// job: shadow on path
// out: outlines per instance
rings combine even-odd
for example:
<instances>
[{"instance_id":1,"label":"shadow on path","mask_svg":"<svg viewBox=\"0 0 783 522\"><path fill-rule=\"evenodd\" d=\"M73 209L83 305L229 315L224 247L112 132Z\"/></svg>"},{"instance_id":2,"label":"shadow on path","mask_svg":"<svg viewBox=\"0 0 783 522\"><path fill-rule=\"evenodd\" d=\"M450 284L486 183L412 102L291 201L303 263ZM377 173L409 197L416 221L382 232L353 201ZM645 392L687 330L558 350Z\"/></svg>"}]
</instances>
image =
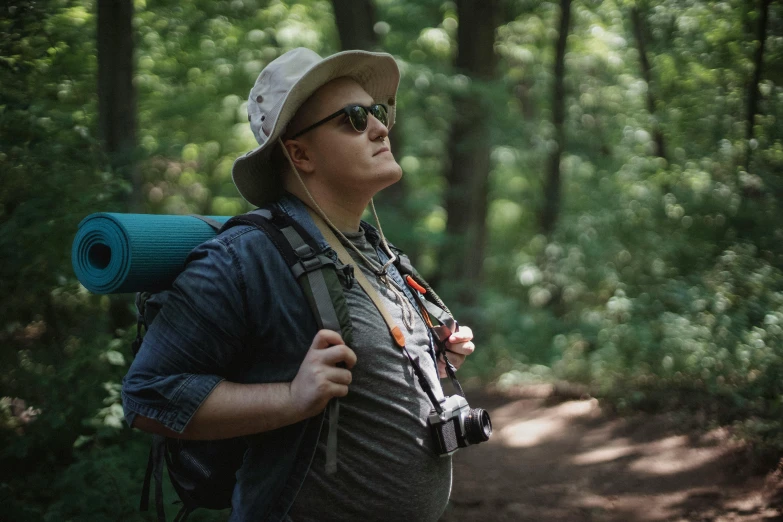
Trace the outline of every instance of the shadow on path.
<instances>
[{"instance_id":1,"label":"shadow on path","mask_svg":"<svg viewBox=\"0 0 783 522\"><path fill-rule=\"evenodd\" d=\"M501 521L783 521L783 504L780 493L766 477L744 474L742 447L731 441L726 430L718 429L702 434L684 433L670 416L663 415L616 418L604 414L595 399L567 401L552 405L544 398L513 399L474 391L468 394L471 405L486 408L492 416L494 433L490 442L461 450L454 456L454 481L450 504L441 520L448 522L484 520Z\"/></svg>"}]
</instances>

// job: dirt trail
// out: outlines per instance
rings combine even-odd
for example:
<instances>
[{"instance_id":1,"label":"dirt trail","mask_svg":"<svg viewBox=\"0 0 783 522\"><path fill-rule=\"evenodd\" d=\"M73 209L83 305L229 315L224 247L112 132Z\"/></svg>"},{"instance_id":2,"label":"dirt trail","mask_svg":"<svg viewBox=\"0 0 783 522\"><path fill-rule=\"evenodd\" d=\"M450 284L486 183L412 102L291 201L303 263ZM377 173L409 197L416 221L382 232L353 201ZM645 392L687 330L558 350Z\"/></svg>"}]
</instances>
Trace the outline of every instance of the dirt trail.
<instances>
[{"instance_id":1,"label":"dirt trail","mask_svg":"<svg viewBox=\"0 0 783 522\"><path fill-rule=\"evenodd\" d=\"M454 483L450 504L442 520L448 522L485 520L500 521L783 521L780 481L743 472L743 451L720 429L704 434L684 434L669 416L650 416L616 418L604 414L596 400L571 400L552 405L552 399L538 398L517 399L473 392L468 394L471 405L485 407L492 415L494 434L489 443L459 451L454 458Z\"/></svg>"}]
</instances>

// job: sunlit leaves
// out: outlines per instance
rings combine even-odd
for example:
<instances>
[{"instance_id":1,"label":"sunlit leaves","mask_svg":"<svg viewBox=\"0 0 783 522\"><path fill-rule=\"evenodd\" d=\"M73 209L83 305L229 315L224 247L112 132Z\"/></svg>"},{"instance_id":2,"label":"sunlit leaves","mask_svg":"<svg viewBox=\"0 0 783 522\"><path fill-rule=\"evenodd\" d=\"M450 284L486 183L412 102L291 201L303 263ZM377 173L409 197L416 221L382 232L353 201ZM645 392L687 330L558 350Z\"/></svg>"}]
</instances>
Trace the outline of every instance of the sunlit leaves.
<instances>
[{"instance_id":1,"label":"sunlit leaves","mask_svg":"<svg viewBox=\"0 0 783 522\"><path fill-rule=\"evenodd\" d=\"M631 407L661 389L667 399L699 390L760 415L779 420L783 353L783 229L782 225L783 173L783 10L773 1L753 142L745 143L747 88L752 73L758 15L754 2L690 0L576 2L566 58L565 139L561 225L550 239L539 234L538 213L545 162L553 146L551 85L558 2L515 1L505 10L516 14L497 25L495 49L500 59L497 82L472 82L452 69L459 23L453 1L376 0L376 32L384 49L396 56L402 74L397 121L404 138L399 156L411 219L389 235L399 246L418 251L417 267L427 275L439 274L437 249L445 231L444 180L454 93L466 93L486 101L482 117L491 123L491 163L486 276L481 288L482 337L477 351L463 370L525 383L551 377L581 379ZM118 346L107 348L113 332L83 332L84 323L107 319L111 303L91 299L76 288L67 260L69 241L80 218L94 210L124 210L116 194L127 189L104 165L96 137L94 1L53 0L41 3L15 1L18 12L0 19L0 129L2 133L0 203L4 327L0 339L7 344L40 342L30 336L41 322L61 338L11 351L3 363L10 369L2 382L26 393L43 393L38 378L54 387L96 374L98 387L119 368ZM249 209L230 181L233 160L257 145L247 123L246 97L261 68L285 51L301 44L327 56L339 48L329 0L216 1L135 0L135 29L139 156L148 211L232 215ZM651 82L644 79L628 9L639 7L645 23ZM77 391L90 407L64 403L87 419L103 408L108 423L117 422L117 408L102 404L91 387ZM661 129L667 143L666 160L655 155L655 128ZM769 434L777 424L759 421L747 429ZM749 147L754 153L752 165L742 163ZM65 424L63 418L47 417L52 426ZM441 285L450 285L450 274L440 274ZM650 92L656 96L652 111L646 104ZM60 321L59 331L50 325L48 315Z\"/></svg>"}]
</instances>

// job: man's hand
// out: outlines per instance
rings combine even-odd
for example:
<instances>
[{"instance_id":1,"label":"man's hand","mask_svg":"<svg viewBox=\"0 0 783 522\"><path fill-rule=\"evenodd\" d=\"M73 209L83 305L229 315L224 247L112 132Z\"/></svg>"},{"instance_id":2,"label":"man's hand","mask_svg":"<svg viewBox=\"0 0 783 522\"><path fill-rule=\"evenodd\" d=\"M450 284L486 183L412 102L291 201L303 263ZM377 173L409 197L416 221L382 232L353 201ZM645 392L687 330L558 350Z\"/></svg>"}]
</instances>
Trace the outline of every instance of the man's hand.
<instances>
[{"instance_id":1,"label":"man's hand","mask_svg":"<svg viewBox=\"0 0 783 522\"><path fill-rule=\"evenodd\" d=\"M349 347L345 345L339 333L331 330L320 330L315 336L295 378L290 385L291 401L295 410L301 414L303 418L309 418L323 411L330 399L334 397L342 397L348 394L348 386L352 380L351 368L355 365L357 359L355 353ZM344 363L346 368L338 367L338 363Z\"/></svg>"},{"instance_id":2,"label":"man's hand","mask_svg":"<svg viewBox=\"0 0 783 522\"><path fill-rule=\"evenodd\" d=\"M471 328L464 326L460 326L459 330L451 335L446 341L447 357L454 367L458 369L465 360L466 356L471 354L474 350L475 346L472 342L473 334ZM447 377L445 362L442 357L438 357L438 373L440 378Z\"/></svg>"}]
</instances>

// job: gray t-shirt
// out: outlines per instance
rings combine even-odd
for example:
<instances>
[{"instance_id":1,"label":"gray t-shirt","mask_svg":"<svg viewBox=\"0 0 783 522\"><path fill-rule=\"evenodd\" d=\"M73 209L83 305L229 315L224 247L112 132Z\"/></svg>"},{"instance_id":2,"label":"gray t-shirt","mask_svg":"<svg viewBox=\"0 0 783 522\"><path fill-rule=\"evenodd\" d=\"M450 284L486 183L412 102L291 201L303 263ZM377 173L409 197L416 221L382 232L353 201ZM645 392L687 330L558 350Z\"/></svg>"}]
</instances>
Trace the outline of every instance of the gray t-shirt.
<instances>
[{"instance_id":1,"label":"gray t-shirt","mask_svg":"<svg viewBox=\"0 0 783 522\"><path fill-rule=\"evenodd\" d=\"M334 475L325 474L326 425L323 429L309 473L288 516L294 522L340 520L437 520L444 511L450 495L452 472L451 457L438 457L433 451L427 421L432 405L416 378L410 362L394 343L382 316L357 281L345 293L354 330L353 349L358 357L348 395L340 400L337 459L339 467ZM442 398L443 394L434 362L430 354L427 328L418 312L414 311L412 328L407 328L402 319L402 308L393 293L385 287L352 249L348 248L355 261L355 269L361 269L376 289L390 314L405 335L407 349L420 363L437 397ZM378 255L362 231L346 236L368 257L378 263Z\"/></svg>"}]
</instances>

